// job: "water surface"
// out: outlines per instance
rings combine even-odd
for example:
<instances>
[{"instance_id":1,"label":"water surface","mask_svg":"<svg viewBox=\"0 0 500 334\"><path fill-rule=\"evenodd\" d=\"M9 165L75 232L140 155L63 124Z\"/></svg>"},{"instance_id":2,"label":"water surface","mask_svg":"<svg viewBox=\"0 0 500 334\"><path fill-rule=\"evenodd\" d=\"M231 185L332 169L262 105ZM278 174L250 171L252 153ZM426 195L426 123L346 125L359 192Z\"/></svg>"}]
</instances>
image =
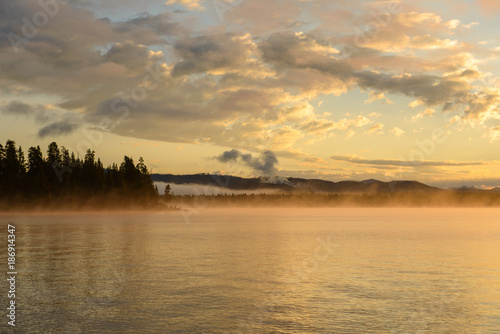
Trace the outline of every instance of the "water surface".
<instances>
[{"instance_id":1,"label":"water surface","mask_svg":"<svg viewBox=\"0 0 500 334\"><path fill-rule=\"evenodd\" d=\"M362 333L500 333L500 209L227 209L222 210L205 210L195 215L175 213L77 214L0 216L0 222L14 224L17 229L18 308L16 333ZM6 295L2 293L2 305L7 305ZM0 328L7 328L5 319Z\"/></svg>"}]
</instances>

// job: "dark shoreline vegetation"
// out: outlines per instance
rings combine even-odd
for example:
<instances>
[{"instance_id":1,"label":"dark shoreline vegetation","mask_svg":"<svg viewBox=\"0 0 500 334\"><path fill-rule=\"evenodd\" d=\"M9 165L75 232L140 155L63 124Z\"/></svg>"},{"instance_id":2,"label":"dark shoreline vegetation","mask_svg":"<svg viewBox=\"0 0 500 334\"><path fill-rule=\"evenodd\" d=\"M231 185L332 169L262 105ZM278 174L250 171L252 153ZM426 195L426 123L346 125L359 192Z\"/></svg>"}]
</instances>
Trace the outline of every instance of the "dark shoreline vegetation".
<instances>
[{"instance_id":1,"label":"dark shoreline vegetation","mask_svg":"<svg viewBox=\"0 0 500 334\"><path fill-rule=\"evenodd\" d=\"M313 208L358 207L430 207L500 207L500 193L474 192L466 192L450 190L442 190L434 193L413 193L409 192L397 193L375 193L371 194L353 193L334 194L316 193L291 193L269 194L206 195L193 195L173 196L169 204L195 210L199 210L212 207L216 208L227 207L309 207Z\"/></svg>"},{"instance_id":2,"label":"dark shoreline vegetation","mask_svg":"<svg viewBox=\"0 0 500 334\"><path fill-rule=\"evenodd\" d=\"M241 207L420 207L500 207L500 191L464 190L446 190L435 188L413 181L403 181L383 182L375 180L369 180L361 182L349 181L335 182L289 178L281 180L279 185L268 178L245 179L237 177L202 174L188 176L174 175L151 175L142 158L135 165L132 158L125 156L120 166L115 163L105 168L93 150L88 150L82 159L54 142L49 145L45 157L39 146L28 148L27 160L21 147L17 148L14 141L8 140L4 148L0 143L0 212L39 211L111 211L157 210L164 211L186 209L198 210L203 208L236 206ZM166 181L174 184L193 184L193 180L203 189L204 185L216 186L224 180L228 190L255 190L263 192L255 194L176 195L170 192L170 185L167 185L168 191L161 196L153 181Z\"/></svg>"},{"instance_id":3,"label":"dark shoreline vegetation","mask_svg":"<svg viewBox=\"0 0 500 334\"><path fill-rule=\"evenodd\" d=\"M30 147L26 158L24 152L21 147L17 148L14 141L8 140L5 146L0 145L0 211L30 210L52 211L67 210L77 210L136 209L143 209L154 208L158 201L158 192L154 185L149 172L141 157L136 165L132 158L125 156L121 165L113 164L105 169L100 159L95 157L95 152L89 149L82 160L71 152L54 142L49 145L46 158L39 146Z\"/></svg>"}]
</instances>

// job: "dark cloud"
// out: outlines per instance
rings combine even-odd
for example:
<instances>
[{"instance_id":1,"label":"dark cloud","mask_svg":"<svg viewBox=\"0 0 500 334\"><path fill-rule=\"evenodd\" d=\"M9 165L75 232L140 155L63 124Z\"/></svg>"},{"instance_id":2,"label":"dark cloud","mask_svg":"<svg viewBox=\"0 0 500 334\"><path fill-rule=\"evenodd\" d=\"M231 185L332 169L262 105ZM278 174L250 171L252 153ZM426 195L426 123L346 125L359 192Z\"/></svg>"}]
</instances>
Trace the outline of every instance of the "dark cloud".
<instances>
[{"instance_id":1,"label":"dark cloud","mask_svg":"<svg viewBox=\"0 0 500 334\"><path fill-rule=\"evenodd\" d=\"M147 64L149 60L149 49L145 46L141 45L137 45L130 41L127 41L123 43L117 43L112 46L107 53L103 56L105 60L113 62L117 64L125 66L131 69L143 69L145 64Z\"/></svg>"},{"instance_id":2,"label":"dark cloud","mask_svg":"<svg viewBox=\"0 0 500 334\"><path fill-rule=\"evenodd\" d=\"M151 15L147 13L144 13L139 16L134 18L127 21L126 24L139 26L146 27L155 31L160 35L170 35L179 34L179 32L184 31L177 23L175 23L170 13L164 13L156 15ZM126 29L123 26L122 29Z\"/></svg>"},{"instance_id":3,"label":"dark cloud","mask_svg":"<svg viewBox=\"0 0 500 334\"><path fill-rule=\"evenodd\" d=\"M181 60L175 64L172 75L175 76L187 75L200 72L203 73L214 70L222 69L238 65L243 65L246 59L247 53L247 48L244 43L244 40L238 38L233 34L228 33L226 34L209 34L193 37L186 37L179 40L174 46L175 51L177 55Z\"/></svg>"},{"instance_id":4,"label":"dark cloud","mask_svg":"<svg viewBox=\"0 0 500 334\"><path fill-rule=\"evenodd\" d=\"M395 94L402 94L414 98L420 99L425 105L430 106L441 105L447 103L460 102L464 102L472 87L468 82L451 79L430 75L397 75L383 74L370 71L363 71L352 75L357 79L357 84L364 89L368 89Z\"/></svg>"},{"instance_id":5,"label":"dark cloud","mask_svg":"<svg viewBox=\"0 0 500 334\"><path fill-rule=\"evenodd\" d=\"M219 161L225 163L229 162L236 161L241 155L240 151L234 149L230 151L226 151L216 158Z\"/></svg>"},{"instance_id":6,"label":"dark cloud","mask_svg":"<svg viewBox=\"0 0 500 334\"><path fill-rule=\"evenodd\" d=\"M71 133L76 130L79 126L80 125L72 123L66 122L57 122L48 125L39 130L38 135L41 139L42 138L50 136L56 136L67 135Z\"/></svg>"},{"instance_id":7,"label":"dark cloud","mask_svg":"<svg viewBox=\"0 0 500 334\"><path fill-rule=\"evenodd\" d=\"M7 114L17 115L21 115L25 116L32 115L37 112L44 111L46 107L40 106L42 105L32 106L32 105L16 101L13 101L8 104L4 107L2 109L2 113Z\"/></svg>"},{"instance_id":8,"label":"dark cloud","mask_svg":"<svg viewBox=\"0 0 500 334\"><path fill-rule=\"evenodd\" d=\"M254 172L263 174L264 175L273 175L277 173L276 163L278 165L278 160L276 156L273 152L269 150L261 153L259 157L254 157L250 154L244 154L234 148L233 150L227 151L223 153L215 159L223 163L227 163L236 162L240 161L252 169Z\"/></svg>"},{"instance_id":9,"label":"dark cloud","mask_svg":"<svg viewBox=\"0 0 500 334\"><path fill-rule=\"evenodd\" d=\"M35 120L40 123L44 123L54 116L52 112L45 106L39 104L33 105L22 102L16 101L12 101L0 109L3 114L8 115L28 117L34 117Z\"/></svg>"}]
</instances>

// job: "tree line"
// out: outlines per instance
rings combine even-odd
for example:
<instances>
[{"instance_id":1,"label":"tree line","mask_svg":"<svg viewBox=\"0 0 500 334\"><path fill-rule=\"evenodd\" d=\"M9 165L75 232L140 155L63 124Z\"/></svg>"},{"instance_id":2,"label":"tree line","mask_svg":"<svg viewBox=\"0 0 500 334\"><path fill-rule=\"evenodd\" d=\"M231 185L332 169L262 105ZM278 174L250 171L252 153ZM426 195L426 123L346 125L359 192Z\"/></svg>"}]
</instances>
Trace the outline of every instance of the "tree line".
<instances>
[{"instance_id":1,"label":"tree line","mask_svg":"<svg viewBox=\"0 0 500 334\"><path fill-rule=\"evenodd\" d=\"M39 146L29 148L26 157L23 149L11 140L7 140L5 146L0 144L0 198L4 206L11 205L18 206L35 202L43 204L48 203L68 203L74 206L95 205L105 206L111 203L122 205L132 203L143 206L154 204L158 196L158 192L151 179L149 171L141 157L136 165L131 157L125 156L123 161L119 166L115 163L105 168L93 150L88 149L83 159L54 142L49 145L45 156Z\"/></svg>"},{"instance_id":2,"label":"tree line","mask_svg":"<svg viewBox=\"0 0 500 334\"><path fill-rule=\"evenodd\" d=\"M210 207L228 207L232 206L241 207L312 207L316 208L339 207L500 207L500 192L484 191L474 191L466 192L454 190L443 190L429 193L407 192L392 193L388 192L370 193L322 193L300 192L245 194L190 195L169 195L169 204L199 210Z\"/></svg>"}]
</instances>

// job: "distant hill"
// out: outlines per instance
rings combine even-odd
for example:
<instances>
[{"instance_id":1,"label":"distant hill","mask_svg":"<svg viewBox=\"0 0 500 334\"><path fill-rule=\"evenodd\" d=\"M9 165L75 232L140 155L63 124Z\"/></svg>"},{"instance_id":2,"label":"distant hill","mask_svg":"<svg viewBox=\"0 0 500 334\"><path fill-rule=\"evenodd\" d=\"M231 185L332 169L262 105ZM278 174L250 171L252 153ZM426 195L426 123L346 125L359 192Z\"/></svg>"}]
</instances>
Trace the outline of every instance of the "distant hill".
<instances>
[{"instance_id":1,"label":"distant hill","mask_svg":"<svg viewBox=\"0 0 500 334\"><path fill-rule=\"evenodd\" d=\"M290 178L266 177L268 178L244 178L232 176L225 176L204 174L188 175L152 174L151 179L156 182L162 182L176 184L180 185L185 184L193 184L209 186L215 186L235 190L248 190L271 189L280 190L284 192L346 193L370 193L393 192L431 192L440 191L441 189L429 186L416 181L398 181L384 182L376 180L354 181L345 181L335 182L316 179Z\"/></svg>"}]
</instances>

